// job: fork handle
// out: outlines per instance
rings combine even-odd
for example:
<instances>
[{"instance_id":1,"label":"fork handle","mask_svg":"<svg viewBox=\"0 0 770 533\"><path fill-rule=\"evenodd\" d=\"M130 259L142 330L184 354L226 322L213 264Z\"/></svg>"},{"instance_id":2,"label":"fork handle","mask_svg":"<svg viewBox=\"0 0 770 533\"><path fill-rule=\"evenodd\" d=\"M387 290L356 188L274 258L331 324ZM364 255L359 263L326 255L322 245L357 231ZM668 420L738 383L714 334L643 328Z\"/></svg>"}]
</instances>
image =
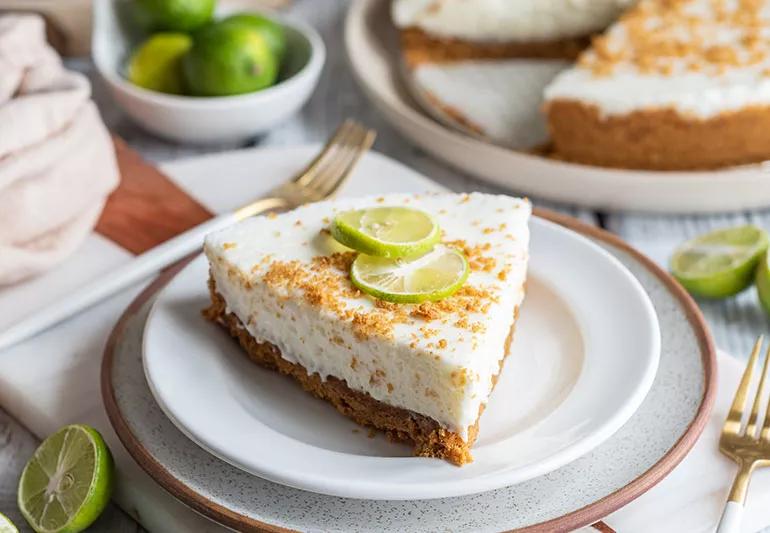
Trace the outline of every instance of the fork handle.
<instances>
[{"instance_id":1,"label":"fork handle","mask_svg":"<svg viewBox=\"0 0 770 533\"><path fill-rule=\"evenodd\" d=\"M726 505L719 523L716 533L738 533L741 528L742 518L744 507L742 503L732 501L728 501Z\"/></svg>"},{"instance_id":2,"label":"fork handle","mask_svg":"<svg viewBox=\"0 0 770 533\"><path fill-rule=\"evenodd\" d=\"M68 297L38 313L23 319L0 333L0 351L10 346L26 339L84 310L122 290L143 280L198 249L202 246L204 236L209 233L226 227L238 220L235 214L224 214L211 219L155 247L127 263L94 279L89 283L79 288Z\"/></svg>"}]
</instances>

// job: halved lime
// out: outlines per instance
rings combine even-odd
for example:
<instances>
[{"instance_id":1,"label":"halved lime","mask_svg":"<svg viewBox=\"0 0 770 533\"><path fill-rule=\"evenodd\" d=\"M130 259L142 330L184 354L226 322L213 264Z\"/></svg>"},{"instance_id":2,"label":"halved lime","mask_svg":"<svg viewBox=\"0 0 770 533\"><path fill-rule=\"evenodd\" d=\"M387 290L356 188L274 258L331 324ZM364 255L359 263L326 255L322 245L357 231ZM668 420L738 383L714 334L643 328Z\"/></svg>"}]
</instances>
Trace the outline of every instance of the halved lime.
<instances>
[{"instance_id":1,"label":"halved lime","mask_svg":"<svg viewBox=\"0 0 770 533\"><path fill-rule=\"evenodd\" d=\"M760 258L768 247L768 237L764 229L751 225L714 231L690 240L676 250L671 261L672 272L679 282L693 295L711 298L723 298L739 293L753 282L755 269Z\"/></svg>"},{"instance_id":2,"label":"halved lime","mask_svg":"<svg viewBox=\"0 0 770 533\"><path fill-rule=\"evenodd\" d=\"M756 272L756 284L759 300L764 310L770 315L770 257L766 252L760 260Z\"/></svg>"},{"instance_id":3,"label":"halved lime","mask_svg":"<svg viewBox=\"0 0 770 533\"><path fill-rule=\"evenodd\" d=\"M10 520L10 519L1 513L0 514L0 533L19 533L16 527Z\"/></svg>"},{"instance_id":4,"label":"halved lime","mask_svg":"<svg viewBox=\"0 0 770 533\"><path fill-rule=\"evenodd\" d=\"M407 258L388 258L360 254L353 263L350 274L352 283L362 291L382 300L398 303L418 303L443 299L453 294L463 286L469 274L469 265L464 255L459 250L443 245L438 245L424 255Z\"/></svg>"},{"instance_id":5,"label":"halved lime","mask_svg":"<svg viewBox=\"0 0 770 533\"><path fill-rule=\"evenodd\" d=\"M440 239L439 226L431 216L423 211L407 207L376 207L365 209L349 211L338 214L334 219L331 228L332 234L337 241L351 248L368 255L391 258L408 257L423 254L431 249Z\"/></svg>"},{"instance_id":6,"label":"halved lime","mask_svg":"<svg viewBox=\"0 0 770 533\"><path fill-rule=\"evenodd\" d=\"M108 504L113 487L114 469L112 457L101 435L93 428L83 425L68 425L43 441L23 470L18 489L18 505L24 517L37 533L75 533L83 530L95 521Z\"/></svg>"}]
</instances>

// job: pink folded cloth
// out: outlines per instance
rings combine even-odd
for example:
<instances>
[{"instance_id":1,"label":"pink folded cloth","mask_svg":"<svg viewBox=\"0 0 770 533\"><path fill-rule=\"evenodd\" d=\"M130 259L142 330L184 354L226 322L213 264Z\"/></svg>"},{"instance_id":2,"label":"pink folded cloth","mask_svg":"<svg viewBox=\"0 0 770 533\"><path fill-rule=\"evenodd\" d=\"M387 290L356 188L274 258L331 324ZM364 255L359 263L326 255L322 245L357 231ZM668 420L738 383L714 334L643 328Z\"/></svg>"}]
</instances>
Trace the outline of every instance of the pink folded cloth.
<instances>
[{"instance_id":1,"label":"pink folded cloth","mask_svg":"<svg viewBox=\"0 0 770 533\"><path fill-rule=\"evenodd\" d=\"M41 273L59 263L75 250L96 224L107 197L118 185L119 175L112 141L90 96L90 83L82 75L64 69L57 54L46 42L43 18L33 15L7 15L0 18L0 285L13 283Z\"/></svg>"}]
</instances>

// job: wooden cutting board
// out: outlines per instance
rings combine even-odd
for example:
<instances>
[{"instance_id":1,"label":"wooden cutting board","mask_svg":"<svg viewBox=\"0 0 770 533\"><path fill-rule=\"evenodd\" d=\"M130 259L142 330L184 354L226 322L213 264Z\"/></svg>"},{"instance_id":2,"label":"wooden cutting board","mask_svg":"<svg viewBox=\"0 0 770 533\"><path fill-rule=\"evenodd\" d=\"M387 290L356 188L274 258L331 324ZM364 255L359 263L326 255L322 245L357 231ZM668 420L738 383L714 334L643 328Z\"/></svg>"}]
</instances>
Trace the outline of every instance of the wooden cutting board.
<instances>
[{"instance_id":1,"label":"wooden cutting board","mask_svg":"<svg viewBox=\"0 0 770 533\"><path fill-rule=\"evenodd\" d=\"M120 138L115 137L114 141L121 180L119 187L112 193L98 222L95 231L134 254L140 254L161 243L211 218L212 214L158 169L146 161Z\"/></svg>"}]
</instances>

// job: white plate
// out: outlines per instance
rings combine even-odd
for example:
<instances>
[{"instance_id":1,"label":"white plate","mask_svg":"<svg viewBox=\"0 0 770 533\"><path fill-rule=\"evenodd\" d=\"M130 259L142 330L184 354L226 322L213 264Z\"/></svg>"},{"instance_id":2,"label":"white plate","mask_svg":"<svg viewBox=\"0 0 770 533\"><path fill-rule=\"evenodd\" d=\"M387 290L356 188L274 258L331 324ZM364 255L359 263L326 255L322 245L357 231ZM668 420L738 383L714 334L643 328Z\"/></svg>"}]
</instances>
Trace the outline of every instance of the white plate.
<instances>
[{"instance_id":1,"label":"white plate","mask_svg":"<svg viewBox=\"0 0 770 533\"><path fill-rule=\"evenodd\" d=\"M160 294L147 322L143 350L145 371L150 388L164 412L190 438L215 455L237 467L273 481L310 491L345 497L395 500L436 498L472 494L521 482L554 470L590 451L617 431L641 404L653 381L659 358L660 336L656 314L642 287L620 262L588 240L551 222L536 218L531 223L532 237L530 281L512 351L482 420L473 463L460 469L440 460L410 457L409 448L380 438L370 439L330 406L302 392L293 381L251 364L227 335L201 318L200 311L207 303L207 262L200 256L177 275Z\"/></svg>"},{"instance_id":2,"label":"white plate","mask_svg":"<svg viewBox=\"0 0 770 533\"><path fill-rule=\"evenodd\" d=\"M345 44L354 75L366 94L388 121L406 137L433 155L474 176L521 193L529 194L540 198L597 208L653 211L660 212L721 212L750 209L770 206L770 165L760 164L715 171L665 172L610 169L562 162L504 148L467 135L443 125L426 115L409 95L400 75L399 44L388 13L389 0L357 0L352 2L345 25Z\"/></svg>"}]
</instances>

